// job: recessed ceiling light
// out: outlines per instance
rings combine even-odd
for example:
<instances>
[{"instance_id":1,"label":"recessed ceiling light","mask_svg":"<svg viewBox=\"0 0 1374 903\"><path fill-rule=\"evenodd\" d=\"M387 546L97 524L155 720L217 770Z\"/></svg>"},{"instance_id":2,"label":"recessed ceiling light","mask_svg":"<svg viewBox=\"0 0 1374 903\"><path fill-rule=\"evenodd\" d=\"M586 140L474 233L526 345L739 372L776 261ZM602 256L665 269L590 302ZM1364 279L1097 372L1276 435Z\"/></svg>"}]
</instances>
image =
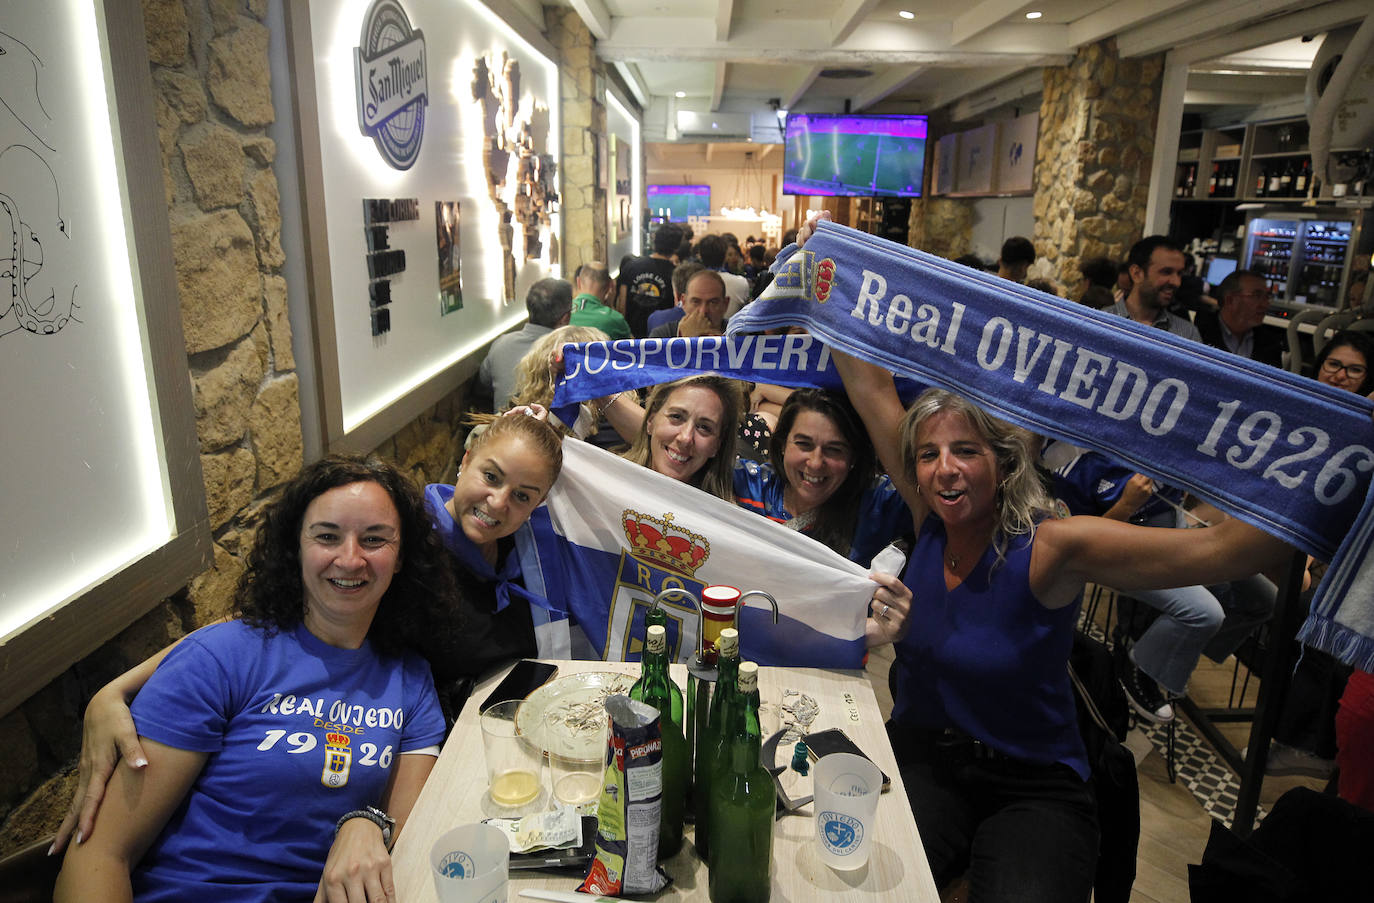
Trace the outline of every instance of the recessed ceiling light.
<instances>
[{"instance_id":1,"label":"recessed ceiling light","mask_svg":"<svg viewBox=\"0 0 1374 903\"><path fill-rule=\"evenodd\" d=\"M904 19L910 20L915 18L915 13L905 10L898 11L898 16Z\"/></svg>"},{"instance_id":2,"label":"recessed ceiling light","mask_svg":"<svg viewBox=\"0 0 1374 903\"><path fill-rule=\"evenodd\" d=\"M685 98L686 94L684 91L675 91L675 97L680 98Z\"/></svg>"},{"instance_id":3,"label":"recessed ceiling light","mask_svg":"<svg viewBox=\"0 0 1374 903\"><path fill-rule=\"evenodd\" d=\"M1028 19L1033 20L1038 19L1042 17L1043 13L1039 11L1026 12L1025 17Z\"/></svg>"}]
</instances>

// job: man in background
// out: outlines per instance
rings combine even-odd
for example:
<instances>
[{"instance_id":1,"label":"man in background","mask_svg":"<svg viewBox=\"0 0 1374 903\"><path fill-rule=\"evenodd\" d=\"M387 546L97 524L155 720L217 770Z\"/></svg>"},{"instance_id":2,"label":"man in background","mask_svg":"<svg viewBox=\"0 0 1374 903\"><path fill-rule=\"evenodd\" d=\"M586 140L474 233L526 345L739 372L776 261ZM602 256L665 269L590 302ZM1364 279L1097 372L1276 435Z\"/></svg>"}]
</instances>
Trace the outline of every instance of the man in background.
<instances>
[{"instance_id":1,"label":"man in background","mask_svg":"<svg viewBox=\"0 0 1374 903\"><path fill-rule=\"evenodd\" d=\"M1185 262L1182 250L1166 236L1157 235L1147 237L1133 245L1128 256L1129 272L1132 284L1131 290L1123 300L1105 310L1110 313L1129 318L1140 324L1163 329L1178 336L1200 342L1201 336L1192 322L1169 312L1169 308L1180 285Z\"/></svg>"},{"instance_id":2,"label":"man in background","mask_svg":"<svg viewBox=\"0 0 1374 903\"><path fill-rule=\"evenodd\" d=\"M720 273L702 268L688 278L681 302L683 316L678 320L661 325L650 333L651 338L714 336L724 335L726 323L725 314L726 304L725 286Z\"/></svg>"},{"instance_id":3,"label":"man in background","mask_svg":"<svg viewBox=\"0 0 1374 903\"><path fill-rule=\"evenodd\" d=\"M525 301L529 320L519 330L501 335L492 344L479 370L478 382L492 392L494 410L499 412L507 409L515 389L517 365L536 341L556 328L568 324L572 305L572 285L565 280L550 277L539 280L531 286Z\"/></svg>"},{"instance_id":4,"label":"man in background","mask_svg":"<svg viewBox=\"0 0 1374 903\"><path fill-rule=\"evenodd\" d=\"M647 334L647 318L652 312L671 307L673 303L671 280L674 264L672 258L682 240L680 228L672 224L662 224L653 236L653 254L632 258L622 266L617 278L617 309L625 317L634 338L644 338Z\"/></svg>"},{"instance_id":5,"label":"man in background","mask_svg":"<svg viewBox=\"0 0 1374 903\"><path fill-rule=\"evenodd\" d=\"M1007 239L1002 246L998 263L997 276L1020 284L1026 281L1029 268L1036 260L1035 247L1029 239L1019 236L1014 236Z\"/></svg>"},{"instance_id":6,"label":"man in background","mask_svg":"<svg viewBox=\"0 0 1374 903\"><path fill-rule=\"evenodd\" d=\"M611 279L607 265L601 262L592 262L581 265L575 273L574 284L577 294L573 297L569 325L597 328L606 333L610 339L627 339L632 336L626 318L608 305L615 292L615 282Z\"/></svg>"},{"instance_id":7,"label":"man in background","mask_svg":"<svg viewBox=\"0 0 1374 903\"><path fill-rule=\"evenodd\" d=\"M727 272L725 268L726 252L729 243L722 235L707 234L695 246L696 257L702 265L718 273L724 285L730 315L736 311L750 300L750 284L744 277Z\"/></svg>"},{"instance_id":8,"label":"man in background","mask_svg":"<svg viewBox=\"0 0 1374 903\"><path fill-rule=\"evenodd\" d=\"M1264 279L1253 271L1238 269L1226 276L1217 290L1220 306L1216 312L1201 310L1196 313L1194 321L1205 343L1250 359L1277 367L1282 366L1282 353L1286 344L1285 330L1263 323L1270 306L1271 294Z\"/></svg>"}]
</instances>

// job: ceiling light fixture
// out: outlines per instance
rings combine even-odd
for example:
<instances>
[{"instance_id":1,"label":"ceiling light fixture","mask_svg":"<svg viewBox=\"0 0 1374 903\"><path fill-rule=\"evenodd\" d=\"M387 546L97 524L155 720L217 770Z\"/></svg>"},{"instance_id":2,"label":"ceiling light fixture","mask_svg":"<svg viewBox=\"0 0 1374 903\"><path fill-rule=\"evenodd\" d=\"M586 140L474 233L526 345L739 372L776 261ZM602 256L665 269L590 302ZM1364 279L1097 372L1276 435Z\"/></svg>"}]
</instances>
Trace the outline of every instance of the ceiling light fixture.
<instances>
[{"instance_id":1,"label":"ceiling light fixture","mask_svg":"<svg viewBox=\"0 0 1374 903\"><path fill-rule=\"evenodd\" d=\"M900 10L898 13L899 17L908 20L914 19L916 15L912 12L907 10Z\"/></svg>"},{"instance_id":2,"label":"ceiling light fixture","mask_svg":"<svg viewBox=\"0 0 1374 903\"><path fill-rule=\"evenodd\" d=\"M685 98L687 93L683 91L675 91L675 98Z\"/></svg>"},{"instance_id":3,"label":"ceiling light fixture","mask_svg":"<svg viewBox=\"0 0 1374 903\"><path fill-rule=\"evenodd\" d=\"M1025 16L1027 19L1032 20L1038 19L1042 17L1043 13L1039 11L1026 12Z\"/></svg>"}]
</instances>

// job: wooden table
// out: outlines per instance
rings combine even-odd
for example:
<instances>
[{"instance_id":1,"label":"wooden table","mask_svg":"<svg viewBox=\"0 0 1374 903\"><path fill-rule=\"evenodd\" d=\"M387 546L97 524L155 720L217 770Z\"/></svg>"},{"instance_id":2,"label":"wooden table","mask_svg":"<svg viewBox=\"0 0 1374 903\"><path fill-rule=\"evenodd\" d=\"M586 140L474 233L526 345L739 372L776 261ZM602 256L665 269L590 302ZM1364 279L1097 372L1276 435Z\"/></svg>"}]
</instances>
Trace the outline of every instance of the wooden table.
<instances>
[{"instance_id":1,"label":"wooden table","mask_svg":"<svg viewBox=\"0 0 1374 903\"><path fill-rule=\"evenodd\" d=\"M872 689L864 672L784 668L760 668L760 687L765 738L776 726L776 710L786 688L812 695L821 707L810 730L840 727L891 777L891 790L880 797L874 846L867 867L850 872L833 871L818 860L814 814L811 804L774 822L772 901L862 901L899 899L921 903L938 903L938 896ZM464 709L392 852L398 899L408 903L431 903L436 899L427 857L433 840L452 827L482 820L481 801L487 787L476 708L505 673L501 672L478 685ZM689 824L682 851L662 864L674 882L654 899L676 901L707 901L707 868L695 853ZM516 871L510 875L510 900L514 903L523 887L574 891L583 875L573 871ZM637 675L639 664L590 661L559 661L560 675L589 671L617 671ZM673 677L686 690L685 668L673 665Z\"/></svg>"}]
</instances>

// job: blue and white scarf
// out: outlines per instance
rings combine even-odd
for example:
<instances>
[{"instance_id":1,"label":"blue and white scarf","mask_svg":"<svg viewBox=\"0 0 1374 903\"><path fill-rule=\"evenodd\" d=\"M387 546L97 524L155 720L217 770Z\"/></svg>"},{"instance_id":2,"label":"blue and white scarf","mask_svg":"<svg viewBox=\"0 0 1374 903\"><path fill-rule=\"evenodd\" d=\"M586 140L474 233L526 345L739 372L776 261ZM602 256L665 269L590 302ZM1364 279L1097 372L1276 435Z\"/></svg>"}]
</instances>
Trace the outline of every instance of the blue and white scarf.
<instances>
[{"instance_id":1,"label":"blue and white scarf","mask_svg":"<svg viewBox=\"0 0 1374 903\"><path fill-rule=\"evenodd\" d=\"M893 371L961 394L1003 419L1078 446L1095 449L1170 485L1178 486L1332 564L1298 638L1364 670L1374 670L1374 565L1367 564L1374 533L1369 473L1374 466L1374 427L1367 398L1032 290L854 230L823 221L805 249L778 259L773 284L729 322L730 334L800 324L827 344Z\"/></svg>"}]
</instances>

